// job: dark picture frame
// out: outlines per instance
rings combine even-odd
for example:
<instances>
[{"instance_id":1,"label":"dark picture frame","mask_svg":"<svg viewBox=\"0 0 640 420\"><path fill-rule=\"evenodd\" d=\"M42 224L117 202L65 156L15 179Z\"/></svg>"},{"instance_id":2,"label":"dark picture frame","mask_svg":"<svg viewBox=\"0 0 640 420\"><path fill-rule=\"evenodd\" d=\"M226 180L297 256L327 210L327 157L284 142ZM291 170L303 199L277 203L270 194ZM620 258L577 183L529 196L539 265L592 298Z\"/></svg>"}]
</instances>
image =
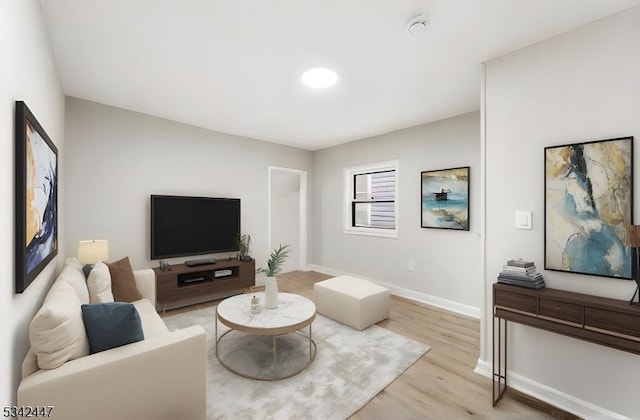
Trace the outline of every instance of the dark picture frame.
<instances>
[{"instance_id":1,"label":"dark picture frame","mask_svg":"<svg viewBox=\"0 0 640 420\"><path fill-rule=\"evenodd\" d=\"M421 228L429 228L448 229L469 231L469 216L470 190L469 186L470 176L470 166L426 171L421 171Z\"/></svg>"},{"instance_id":2,"label":"dark picture frame","mask_svg":"<svg viewBox=\"0 0 640 420\"><path fill-rule=\"evenodd\" d=\"M58 152L56 147L27 106L23 101L16 101L15 114L15 293L22 293L37 276L57 254L58 250L58 207Z\"/></svg>"},{"instance_id":3,"label":"dark picture frame","mask_svg":"<svg viewBox=\"0 0 640 420\"><path fill-rule=\"evenodd\" d=\"M549 270L632 280L632 250L625 246L626 224L633 225L633 136L545 147L544 214L545 225L544 238L544 268Z\"/></svg>"}]
</instances>

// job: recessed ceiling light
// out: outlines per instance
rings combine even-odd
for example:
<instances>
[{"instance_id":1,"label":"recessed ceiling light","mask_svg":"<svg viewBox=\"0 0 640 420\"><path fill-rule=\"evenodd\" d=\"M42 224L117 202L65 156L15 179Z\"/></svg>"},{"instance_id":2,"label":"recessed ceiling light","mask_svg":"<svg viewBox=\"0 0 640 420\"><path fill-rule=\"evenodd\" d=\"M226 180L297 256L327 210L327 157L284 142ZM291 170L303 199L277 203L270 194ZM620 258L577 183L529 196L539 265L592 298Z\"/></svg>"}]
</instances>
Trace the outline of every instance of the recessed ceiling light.
<instances>
[{"instance_id":1,"label":"recessed ceiling light","mask_svg":"<svg viewBox=\"0 0 640 420\"><path fill-rule=\"evenodd\" d=\"M302 82L307 86L314 89L319 89L326 88L332 86L336 83L338 78L337 74L333 71L329 69L323 68L313 68L304 72L301 77Z\"/></svg>"}]
</instances>

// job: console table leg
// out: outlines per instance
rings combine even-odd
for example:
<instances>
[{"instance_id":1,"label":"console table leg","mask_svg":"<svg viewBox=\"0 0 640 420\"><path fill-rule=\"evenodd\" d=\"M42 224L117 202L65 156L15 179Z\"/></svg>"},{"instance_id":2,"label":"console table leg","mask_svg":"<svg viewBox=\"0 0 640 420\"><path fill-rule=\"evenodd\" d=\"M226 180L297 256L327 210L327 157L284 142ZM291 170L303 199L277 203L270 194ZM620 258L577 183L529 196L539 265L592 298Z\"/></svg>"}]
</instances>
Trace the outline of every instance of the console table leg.
<instances>
[{"instance_id":1,"label":"console table leg","mask_svg":"<svg viewBox=\"0 0 640 420\"><path fill-rule=\"evenodd\" d=\"M493 334L493 357L492 388L493 406L495 407L502 397L507 388L507 320L496 317L494 317ZM504 338L502 333L504 328Z\"/></svg>"}]
</instances>

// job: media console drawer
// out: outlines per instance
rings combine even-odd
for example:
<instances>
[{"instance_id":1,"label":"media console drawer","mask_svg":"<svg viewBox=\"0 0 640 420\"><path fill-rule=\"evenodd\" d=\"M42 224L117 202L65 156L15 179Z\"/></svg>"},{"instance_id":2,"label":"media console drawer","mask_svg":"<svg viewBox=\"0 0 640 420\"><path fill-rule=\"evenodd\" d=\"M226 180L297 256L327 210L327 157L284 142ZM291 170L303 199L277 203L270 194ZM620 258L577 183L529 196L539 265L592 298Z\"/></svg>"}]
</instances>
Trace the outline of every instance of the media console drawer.
<instances>
[{"instance_id":1,"label":"media console drawer","mask_svg":"<svg viewBox=\"0 0 640 420\"><path fill-rule=\"evenodd\" d=\"M589 328L594 328L600 331L608 331L616 335L625 336L636 341L640 341L640 314L638 315L616 312L603 309L589 307L585 309L585 326Z\"/></svg>"},{"instance_id":2,"label":"media console drawer","mask_svg":"<svg viewBox=\"0 0 640 420\"><path fill-rule=\"evenodd\" d=\"M539 303L539 316L544 318L558 320L571 323L580 326L583 324L583 307L584 306L568 302L564 302L556 299L540 298Z\"/></svg>"},{"instance_id":3,"label":"media console drawer","mask_svg":"<svg viewBox=\"0 0 640 420\"><path fill-rule=\"evenodd\" d=\"M504 309L513 309L519 312L526 312L534 315L537 314L537 298L535 297L517 293L512 293L501 290L494 290L494 305L498 306Z\"/></svg>"}]
</instances>

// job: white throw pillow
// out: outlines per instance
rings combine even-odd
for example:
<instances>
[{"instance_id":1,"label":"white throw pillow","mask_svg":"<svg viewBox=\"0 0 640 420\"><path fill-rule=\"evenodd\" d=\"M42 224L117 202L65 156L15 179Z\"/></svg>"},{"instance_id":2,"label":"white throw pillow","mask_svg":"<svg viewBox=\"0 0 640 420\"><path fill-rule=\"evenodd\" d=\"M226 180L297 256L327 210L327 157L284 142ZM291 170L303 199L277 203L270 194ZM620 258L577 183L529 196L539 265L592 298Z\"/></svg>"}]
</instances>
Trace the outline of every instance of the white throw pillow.
<instances>
[{"instance_id":1,"label":"white throw pillow","mask_svg":"<svg viewBox=\"0 0 640 420\"><path fill-rule=\"evenodd\" d=\"M83 266L83 264L75 257L70 257L66 259L64 265L70 265L74 266L79 270L81 271Z\"/></svg>"},{"instance_id":2,"label":"white throw pillow","mask_svg":"<svg viewBox=\"0 0 640 420\"><path fill-rule=\"evenodd\" d=\"M61 273L58 277L56 281L62 280L68 282L75 290L82 304L88 304L90 300L87 284L80 262L75 258L68 258L65 262L65 264Z\"/></svg>"},{"instance_id":3,"label":"white throw pillow","mask_svg":"<svg viewBox=\"0 0 640 420\"><path fill-rule=\"evenodd\" d=\"M87 281L87 285L89 294L89 298L90 303L99 303L114 302L114 298L112 293L111 278L109 268L102 262L97 262L94 266L89 275Z\"/></svg>"},{"instance_id":4,"label":"white throw pillow","mask_svg":"<svg viewBox=\"0 0 640 420\"><path fill-rule=\"evenodd\" d=\"M65 281L56 281L48 293L42 306L31 322L29 332L32 353L36 354L39 369L55 369L68 361L89 355L89 345L83 321L80 301L73 287Z\"/></svg>"}]
</instances>

